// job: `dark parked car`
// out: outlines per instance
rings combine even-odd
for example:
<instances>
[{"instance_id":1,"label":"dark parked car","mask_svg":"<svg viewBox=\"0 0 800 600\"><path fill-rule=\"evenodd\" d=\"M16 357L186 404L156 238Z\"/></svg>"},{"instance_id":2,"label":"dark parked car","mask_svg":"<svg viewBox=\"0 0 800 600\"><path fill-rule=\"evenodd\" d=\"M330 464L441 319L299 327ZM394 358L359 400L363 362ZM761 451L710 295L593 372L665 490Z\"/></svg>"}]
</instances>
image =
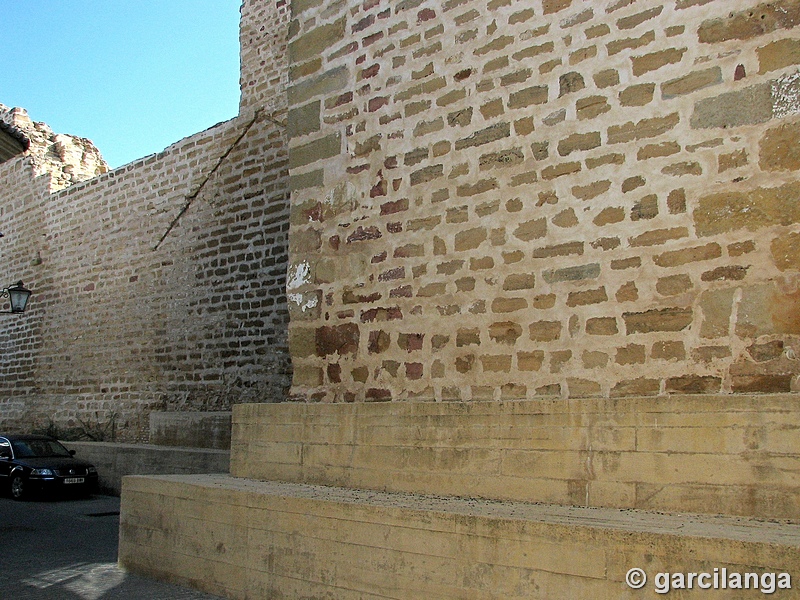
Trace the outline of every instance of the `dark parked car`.
<instances>
[{"instance_id":1,"label":"dark parked car","mask_svg":"<svg viewBox=\"0 0 800 600\"><path fill-rule=\"evenodd\" d=\"M35 492L51 494L72 493L88 495L97 487L98 475L95 467L87 462L74 458L75 452L67 449L55 439L40 435L0 435L0 489L7 489L13 498L22 499Z\"/></svg>"}]
</instances>

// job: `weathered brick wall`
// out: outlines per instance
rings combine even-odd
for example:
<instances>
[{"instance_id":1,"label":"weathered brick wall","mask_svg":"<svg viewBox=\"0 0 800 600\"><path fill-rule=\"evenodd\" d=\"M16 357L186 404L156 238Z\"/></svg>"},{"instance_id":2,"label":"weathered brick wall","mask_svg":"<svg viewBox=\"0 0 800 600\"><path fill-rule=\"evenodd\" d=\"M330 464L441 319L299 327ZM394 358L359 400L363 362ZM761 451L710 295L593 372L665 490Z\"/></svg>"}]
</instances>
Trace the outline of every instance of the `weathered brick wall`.
<instances>
[{"instance_id":1,"label":"weathered brick wall","mask_svg":"<svg viewBox=\"0 0 800 600\"><path fill-rule=\"evenodd\" d=\"M44 230L41 208L50 191L53 179L49 174L38 176L32 158L25 157L0 164L0 220L4 237L0 240L0 286L7 287L22 279L26 285L31 286L35 259L29 252L19 252L18 243L32 237L36 242ZM28 318L33 311L33 304L29 304L29 312L24 315L0 314L0 384L8 391L0 396L0 419L4 423L24 423L26 411L26 396L34 390L33 380L35 357L41 347L40 324L39 320ZM0 309L5 313L11 309L5 298Z\"/></svg>"},{"instance_id":2,"label":"weathered brick wall","mask_svg":"<svg viewBox=\"0 0 800 600\"><path fill-rule=\"evenodd\" d=\"M0 165L0 232L4 232L0 281L4 286L21 279L35 292L25 316L5 316L0 341L0 429L22 430L54 424L61 430L74 428L108 436L123 441L147 441L150 410L228 410L233 403L282 401L292 378L288 353L285 278L288 255L288 185L286 121L286 35L289 17L286 3L246 0L242 6L241 116L179 142L164 151L107 173L87 140L55 135L43 124L19 122L23 112L7 113L34 141L28 155ZM81 141L86 152L76 153L67 139Z\"/></svg>"},{"instance_id":3,"label":"weathered brick wall","mask_svg":"<svg viewBox=\"0 0 800 600\"><path fill-rule=\"evenodd\" d=\"M241 54L240 85L241 89L240 112L244 113L247 108L268 107L269 111L286 110L286 87L288 80L287 37L290 12L288 0L244 0L241 7L240 38Z\"/></svg>"},{"instance_id":4,"label":"weathered brick wall","mask_svg":"<svg viewBox=\"0 0 800 600\"><path fill-rule=\"evenodd\" d=\"M242 116L184 140L162 152L49 196L46 177L31 179L30 157L4 164L0 230L5 233L0 281L10 283L21 277L35 293L24 316L6 316L2 335L3 359L0 365L0 429L47 425L51 419L59 428L103 428L114 419L117 440L146 440L149 410L224 410L237 402L282 400L288 386L291 372L287 351L285 283L288 237L288 208L285 130L264 117Z\"/></svg>"},{"instance_id":5,"label":"weathered brick wall","mask_svg":"<svg viewBox=\"0 0 800 600\"><path fill-rule=\"evenodd\" d=\"M289 276L290 346L294 362L293 393L298 397L336 401L400 399L467 399L684 393L796 391L800 349L800 192L798 146L800 138L800 4L787 0L760 3L750 0L618 0L588 3L575 0L405 0L401 2L295 0L289 47L291 82L288 90L292 202Z\"/></svg>"}]
</instances>

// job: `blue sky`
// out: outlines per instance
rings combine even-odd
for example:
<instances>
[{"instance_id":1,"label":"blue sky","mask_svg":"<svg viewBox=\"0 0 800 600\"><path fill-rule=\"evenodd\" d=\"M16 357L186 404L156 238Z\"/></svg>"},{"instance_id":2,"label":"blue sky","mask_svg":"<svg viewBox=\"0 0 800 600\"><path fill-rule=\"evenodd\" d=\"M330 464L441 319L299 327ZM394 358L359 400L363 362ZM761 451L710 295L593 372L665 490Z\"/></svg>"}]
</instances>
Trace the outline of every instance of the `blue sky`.
<instances>
[{"instance_id":1,"label":"blue sky","mask_svg":"<svg viewBox=\"0 0 800 600\"><path fill-rule=\"evenodd\" d=\"M0 18L4 31L0 45L0 104L25 108L34 121L45 121L56 133L67 133L92 139L112 169L162 149L179 140L237 115L239 94L239 0L0 0Z\"/></svg>"}]
</instances>

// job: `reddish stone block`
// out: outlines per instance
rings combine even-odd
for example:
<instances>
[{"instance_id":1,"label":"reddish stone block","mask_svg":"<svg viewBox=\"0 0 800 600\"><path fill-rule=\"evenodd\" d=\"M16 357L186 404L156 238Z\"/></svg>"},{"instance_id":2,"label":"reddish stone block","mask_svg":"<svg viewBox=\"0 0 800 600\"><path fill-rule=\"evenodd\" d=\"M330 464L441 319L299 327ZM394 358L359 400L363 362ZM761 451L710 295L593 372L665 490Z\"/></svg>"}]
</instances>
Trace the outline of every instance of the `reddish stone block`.
<instances>
[{"instance_id":1,"label":"reddish stone block","mask_svg":"<svg viewBox=\"0 0 800 600\"><path fill-rule=\"evenodd\" d=\"M367 37L362 40L362 47L367 47L378 41L384 37L384 32L380 31Z\"/></svg>"},{"instance_id":2,"label":"reddish stone block","mask_svg":"<svg viewBox=\"0 0 800 600\"><path fill-rule=\"evenodd\" d=\"M783 355L784 347L784 343L781 339L760 344L753 344L746 349L755 362L764 362L778 359Z\"/></svg>"},{"instance_id":3,"label":"reddish stone block","mask_svg":"<svg viewBox=\"0 0 800 600\"><path fill-rule=\"evenodd\" d=\"M372 25L375 21L375 14L370 14L357 22L356 24L352 26L352 33L356 33L362 31Z\"/></svg>"},{"instance_id":4,"label":"reddish stone block","mask_svg":"<svg viewBox=\"0 0 800 600\"><path fill-rule=\"evenodd\" d=\"M391 391L387 389L377 388L370 388L366 390L365 396L366 400L371 401L389 401L392 399L392 395Z\"/></svg>"},{"instance_id":5,"label":"reddish stone block","mask_svg":"<svg viewBox=\"0 0 800 600\"><path fill-rule=\"evenodd\" d=\"M379 281L390 281L405 278L405 267L398 267L396 268L390 269L382 273L378 277Z\"/></svg>"},{"instance_id":6,"label":"reddish stone block","mask_svg":"<svg viewBox=\"0 0 800 600\"><path fill-rule=\"evenodd\" d=\"M433 9L425 8L418 12L417 19L417 23L421 23L432 19L436 17L436 13Z\"/></svg>"},{"instance_id":7,"label":"reddish stone block","mask_svg":"<svg viewBox=\"0 0 800 600\"><path fill-rule=\"evenodd\" d=\"M374 112L380 109L380 108L389 104L389 97L374 97L368 101L368 112Z\"/></svg>"},{"instance_id":8,"label":"reddish stone block","mask_svg":"<svg viewBox=\"0 0 800 600\"><path fill-rule=\"evenodd\" d=\"M717 393L721 390L722 378L713 376L702 376L689 375L685 376L668 378L666 382L666 393L702 394L707 393Z\"/></svg>"},{"instance_id":9,"label":"reddish stone block","mask_svg":"<svg viewBox=\"0 0 800 600\"><path fill-rule=\"evenodd\" d=\"M354 323L349 323L337 326L324 326L316 329L315 335L316 349L316 355L323 357L335 354L341 355L357 353L360 337L360 333L358 325Z\"/></svg>"},{"instance_id":10,"label":"reddish stone block","mask_svg":"<svg viewBox=\"0 0 800 600\"><path fill-rule=\"evenodd\" d=\"M762 375L734 375L732 378L732 389L734 393L783 393L791 391L792 374L766 374Z\"/></svg>"},{"instance_id":11,"label":"reddish stone block","mask_svg":"<svg viewBox=\"0 0 800 600\"><path fill-rule=\"evenodd\" d=\"M331 383L341 383L341 365L337 364L329 364L327 367L327 371L328 379Z\"/></svg>"},{"instance_id":12,"label":"reddish stone block","mask_svg":"<svg viewBox=\"0 0 800 600\"><path fill-rule=\"evenodd\" d=\"M374 308L363 311L360 318L362 323L375 322L381 322L402 319L403 317L403 311L398 307L385 308L381 307L379 308Z\"/></svg>"},{"instance_id":13,"label":"reddish stone block","mask_svg":"<svg viewBox=\"0 0 800 600\"><path fill-rule=\"evenodd\" d=\"M358 242L356 241L374 240L382 237L380 230L375 226L373 226L366 228L359 226L356 230L347 237L347 243Z\"/></svg>"},{"instance_id":14,"label":"reddish stone block","mask_svg":"<svg viewBox=\"0 0 800 600\"><path fill-rule=\"evenodd\" d=\"M405 367L406 377L411 380L417 380L422 378L424 373L424 365L421 363L405 363Z\"/></svg>"}]
</instances>

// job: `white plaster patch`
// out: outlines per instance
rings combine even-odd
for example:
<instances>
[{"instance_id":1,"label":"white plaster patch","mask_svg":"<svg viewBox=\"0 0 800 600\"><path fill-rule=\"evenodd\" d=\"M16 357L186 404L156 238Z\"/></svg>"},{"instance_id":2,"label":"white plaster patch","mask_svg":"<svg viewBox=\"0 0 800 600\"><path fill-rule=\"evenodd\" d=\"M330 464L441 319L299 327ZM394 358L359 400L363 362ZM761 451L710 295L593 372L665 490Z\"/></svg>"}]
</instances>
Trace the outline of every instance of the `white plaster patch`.
<instances>
[{"instance_id":1,"label":"white plaster patch","mask_svg":"<svg viewBox=\"0 0 800 600\"><path fill-rule=\"evenodd\" d=\"M358 204L359 192L358 188L351 181L346 181L339 184L327 193L324 198L323 203L333 208L337 214L343 207L355 208Z\"/></svg>"},{"instance_id":2,"label":"white plaster patch","mask_svg":"<svg viewBox=\"0 0 800 600\"><path fill-rule=\"evenodd\" d=\"M315 308L318 304L319 301L316 295L307 296L301 293L291 293L286 297L292 302L298 306L302 312Z\"/></svg>"},{"instance_id":3,"label":"white plaster patch","mask_svg":"<svg viewBox=\"0 0 800 600\"><path fill-rule=\"evenodd\" d=\"M304 261L300 263L289 267L287 275L287 290L294 290L310 282L311 274L311 269L309 261Z\"/></svg>"},{"instance_id":4,"label":"white plaster patch","mask_svg":"<svg viewBox=\"0 0 800 600\"><path fill-rule=\"evenodd\" d=\"M773 115L777 118L800 114L800 72L784 76L771 83L771 90L773 105Z\"/></svg>"}]
</instances>

